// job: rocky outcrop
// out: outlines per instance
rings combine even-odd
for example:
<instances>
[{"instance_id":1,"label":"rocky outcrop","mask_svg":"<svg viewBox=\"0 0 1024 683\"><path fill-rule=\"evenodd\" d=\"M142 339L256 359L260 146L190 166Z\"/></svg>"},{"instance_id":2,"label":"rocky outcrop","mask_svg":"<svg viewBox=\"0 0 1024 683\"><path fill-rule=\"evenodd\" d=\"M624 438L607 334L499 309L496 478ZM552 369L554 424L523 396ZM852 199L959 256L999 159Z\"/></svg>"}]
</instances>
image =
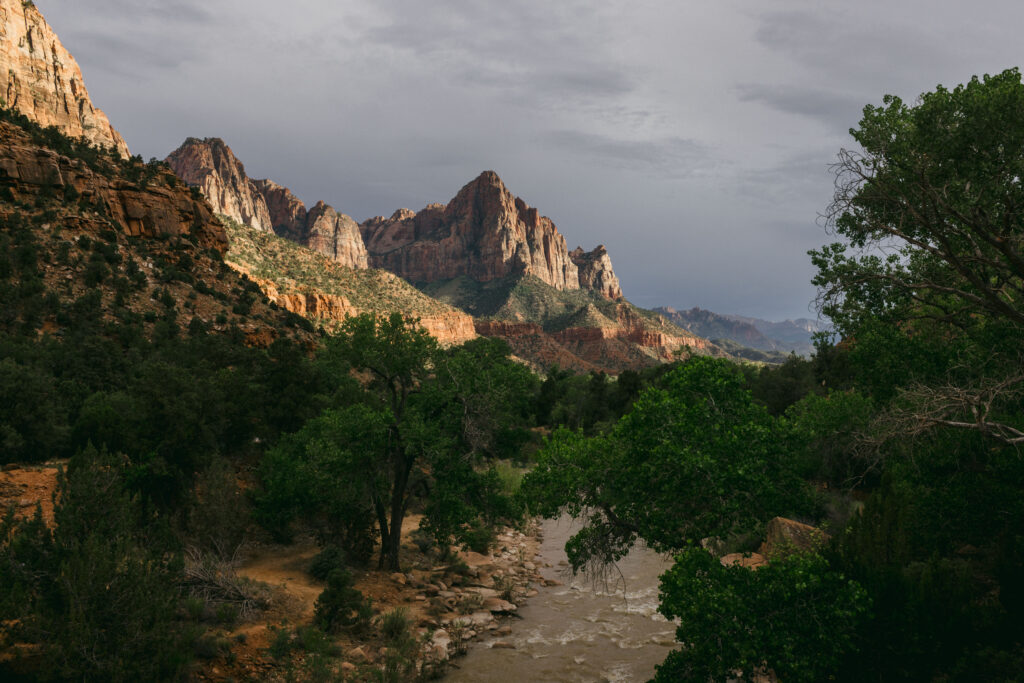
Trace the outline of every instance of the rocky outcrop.
<instances>
[{"instance_id":1,"label":"rocky outcrop","mask_svg":"<svg viewBox=\"0 0 1024 683\"><path fill-rule=\"evenodd\" d=\"M220 138L188 138L180 147L169 155L166 160L173 170L188 184L199 188L217 213L223 214L239 222L264 231L272 231L273 227L265 199L255 184L246 174L244 166L235 156L229 147Z\"/></svg>"},{"instance_id":2,"label":"rocky outcrop","mask_svg":"<svg viewBox=\"0 0 1024 683\"><path fill-rule=\"evenodd\" d=\"M294 240L307 247L328 256L339 263L354 268L369 268L368 255L360 233L359 225L350 217L337 212L330 206L320 201L307 214L303 233L300 239Z\"/></svg>"},{"instance_id":3,"label":"rocky outcrop","mask_svg":"<svg viewBox=\"0 0 1024 683\"><path fill-rule=\"evenodd\" d=\"M222 225L204 201L196 200L172 173L165 170L144 182L132 182L117 174L112 165L107 174L92 168L80 159L72 159L34 144L25 130L0 121L0 136L4 143L0 148L0 187L8 188L17 201L29 202L40 196L73 196L79 205L93 206L129 236L187 237L203 248L214 248L224 253L227 249L227 239Z\"/></svg>"},{"instance_id":4,"label":"rocky outcrop","mask_svg":"<svg viewBox=\"0 0 1024 683\"><path fill-rule=\"evenodd\" d=\"M0 97L3 106L19 112L42 126L55 126L70 137L82 137L97 145L114 148L121 157L129 157L129 149L123 138L112 126L104 113L94 106L84 85L80 68L71 54L66 50L33 3L20 0L0 0Z\"/></svg>"},{"instance_id":5,"label":"rocky outcrop","mask_svg":"<svg viewBox=\"0 0 1024 683\"><path fill-rule=\"evenodd\" d=\"M827 544L831 538L829 534L816 527L793 520L781 517L775 517L766 525L764 541L759 549L759 553L770 560L794 553L816 550Z\"/></svg>"},{"instance_id":6,"label":"rocky outcrop","mask_svg":"<svg viewBox=\"0 0 1024 683\"><path fill-rule=\"evenodd\" d=\"M252 180L246 175L244 167L226 144L219 138L189 139L165 160L183 180L201 190L217 212L226 215L240 223L267 232L273 232L325 255L345 266L355 268L368 268L368 257L358 226L353 219L320 201L310 210L288 189L268 180Z\"/></svg>"},{"instance_id":7,"label":"rocky outcrop","mask_svg":"<svg viewBox=\"0 0 1024 683\"><path fill-rule=\"evenodd\" d=\"M609 299L618 300L623 298L621 287L618 279L613 270L611 260L604 245L598 245L595 249L589 252L584 252L581 246L569 253L571 259L577 266L581 288L594 290Z\"/></svg>"},{"instance_id":8,"label":"rocky outcrop","mask_svg":"<svg viewBox=\"0 0 1024 683\"><path fill-rule=\"evenodd\" d=\"M270 221L275 233L293 241L300 242L304 236L306 223L307 211L303 202L288 189L270 180L253 180L253 182L258 192L264 199L270 215Z\"/></svg>"},{"instance_id":9,"label":"rocky outcrop","mask_svg":"<svg viewBox=\"0 0 1024 683\"><path fill-rule=\"evenodd\" d=\"M472 317L460 311L449 312L422 316L419 321L420 325L443 345L451 345L460 344L477 337L474 321Z\"/></svg>"},{"instance_id":10,"label":"rocky outcrop","mask_svg":"<svg viewBox=\"0 0 1024 683\"><path fill-rule=\"evenodd\" d=\"M349 316L355 316L365 312L351 303L347 297L327 294L314 290L294 290L281 292L276 282L250 276L250 279L258 284L269 300L291 312L315 321L341 323ZM419 320L419 325L440 343L445 346L460 344L476 337L473 319L467 314L456 311L423 316Z\"/></svg>"},{"instance_id":11,"label":"rocky outcrop","mask_svg":"<svg viewBox=\"0 0 1024 683\"><path fill-rule=\"evenodd\" d=\"M291 312L312 319L344 321L346 317L360 314L359 309L351 304L348 298L340 295L333 295L310 289L297 288L282 292L277 283L268 279L255 277L237 264L231 263L235 269L246 274L252 281L259 285L269 300Z\"/></svg>"},{"instance_id":12,"label":"rocky outcrop","mask_svg":"<svg viewBox=\"0 0 1024 683\"><path fill-rule=\"evenodd\" d=\"M448 205L430 205L418 213L402 210L386 219L381 217L369 220L361 226L372 266L386 269L414 282L431 282L466 276L482 283L513 274L533 275L559 290L580 289L580 280L577 266L569 256L565 241L552 222L522 200L513 196L494 172L487 171L465 186Z\"/></svg>"}]
</instances>

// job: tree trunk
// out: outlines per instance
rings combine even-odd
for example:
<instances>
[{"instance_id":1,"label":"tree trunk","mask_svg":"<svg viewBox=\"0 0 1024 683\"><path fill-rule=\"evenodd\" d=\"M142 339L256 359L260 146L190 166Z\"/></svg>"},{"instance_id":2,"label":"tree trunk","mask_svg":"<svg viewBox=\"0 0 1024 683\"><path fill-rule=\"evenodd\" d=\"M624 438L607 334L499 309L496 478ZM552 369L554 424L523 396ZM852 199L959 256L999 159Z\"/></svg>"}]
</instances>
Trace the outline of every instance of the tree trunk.
<instances>
[{"instance_id":1,"label":"tree trunk","mask_svg":"<svg viewBox=\"0 0 1024 683\"><path fill-rule=\"evenodd\" d=\"M399 553L400 549L402 525L404 518L406 503L406 491L411 467L403 454L396 454L393 459L394 465L394 478L391 502L390 535L387 539L382 538L381 556L388 569L394 571L400 571Z\"/></svg>"}]
</instances>

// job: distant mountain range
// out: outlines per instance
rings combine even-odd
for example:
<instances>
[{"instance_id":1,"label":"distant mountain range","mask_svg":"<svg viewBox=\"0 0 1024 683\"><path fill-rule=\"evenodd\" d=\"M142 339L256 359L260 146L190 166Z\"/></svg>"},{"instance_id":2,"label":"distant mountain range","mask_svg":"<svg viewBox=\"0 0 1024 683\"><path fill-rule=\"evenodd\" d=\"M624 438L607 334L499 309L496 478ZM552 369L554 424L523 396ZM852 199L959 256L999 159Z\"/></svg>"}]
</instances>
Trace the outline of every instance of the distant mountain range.
<instances>
[{"instance_id":1,"label":"distant mountain range","mask_svg":"<svg viewBox=\"0 0 1024 683\"><path fill-rule=\"evenodd\" d=\"M827 325L820 321L803 318L776 322L756 318L717 313L696 307L683 312L667 306L653 309L678 326L716 343L720 340L727 340L744 347L770 353L783 354L795 353L804 356L810 356L814 351L812 337L816 333L827 329Z\"/></svg>"}]
</instances>

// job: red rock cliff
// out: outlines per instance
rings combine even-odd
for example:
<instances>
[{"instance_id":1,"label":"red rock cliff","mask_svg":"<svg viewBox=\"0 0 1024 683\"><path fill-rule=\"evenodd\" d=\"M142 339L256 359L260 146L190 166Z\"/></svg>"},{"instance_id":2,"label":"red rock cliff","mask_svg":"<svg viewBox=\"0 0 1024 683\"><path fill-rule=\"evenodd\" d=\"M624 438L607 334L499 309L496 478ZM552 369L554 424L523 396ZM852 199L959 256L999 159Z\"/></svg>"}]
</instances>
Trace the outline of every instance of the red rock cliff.
<instances>
[{"instance_id":1,"label":"red rock cliff","mask_svg":"<svg viewBox=\"0 0 1024 683\"><path fill-rule=\"evenodd\" d=\"M93 105L83 82L81 71L73 56L66 50L36 7L21 0L0 0L0 96L4 106L15 110L43 126L56 126L69 137L83 137L95 144L114 148L123 158L129 155L128 147L123 138L112 126L104 113Z\"/></svg>"},{"instance_id":2,"label":"red rock cliff","mask_svg":"<svg viewBox=\"0 0 1024 683\"><path fill-rule=\"evenodd\" d=\"M495 172L487 171L465 186L447 206L431 205L417 214L403 209L387 219L380 217L368 221L361 226L370 256L371 265L389 270L413 282L428 282L466 276L483 282L516 273L531 274L559 290L579 289L580 283L577 266L569 256L565 241L553 223L510 193Z\"/></svg>"},{"instance_id":3,"label":"red rock cliff","mask_svg":"<svg viewBox=\"0 0 1024 683\"><path fill-rule=\"evenodd\" d=\"M216 211L250 227L269 232L273 230L270 214L265 200L255 184L246 174L243 164L237 159L230 148L220 138L188 138L181 146L167 157L166 161L185 182L199 188Z\"/></svg>"},{"instance_id":4,"label":"red rock cliff","mask_svg":"<svg viewBox=\"0 0 1024 683\"><path fill-rule=\"evenodd\" d=\"M618 300L623 298L620 283L612 268L611 260L604 245L599 245L590 252L584 252L582 247L578 247L568 255L577 266L579 274L580 288L591 289L612 300Z\"/></svg>"},{"instance_id":5,"label":"red rock cliff","mask_svg":"<svg viewBox=\"0 0 1024 683\"><path fill-rule=\"evenodd\" d=\"M17 200L32 201L37 195L59 193L66 196L68 186L73 187L80 203L102 207L102 211L126 234L134 236L176 236L189 237L202 247L212 247L224 253L227 248L227 240L222 226L205 201L194 199L191 194L171 172L164 170L146 182L130 182L112 172L106 174L95 171L81 160L69 158L35 144L22 129L0 121L0 185L8 187Z\"/></svg>"}]
</instances>

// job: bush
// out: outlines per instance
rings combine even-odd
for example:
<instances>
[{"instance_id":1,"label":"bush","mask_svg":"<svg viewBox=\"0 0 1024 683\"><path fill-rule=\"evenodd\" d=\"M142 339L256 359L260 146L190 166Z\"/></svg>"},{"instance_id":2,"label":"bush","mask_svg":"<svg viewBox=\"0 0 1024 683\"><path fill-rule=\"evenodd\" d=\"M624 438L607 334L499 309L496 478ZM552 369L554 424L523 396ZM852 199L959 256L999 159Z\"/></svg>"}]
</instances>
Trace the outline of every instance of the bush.
<instances>
[{"instance_id":1,"label":"bush","mask_svg":"<svg viewBox=\"0 0 1024 683\"><path fill-rule=\"evenodd\" d=\"M494 529L482 523L477 522L464 532L463 537L464 543L466 547L474 552L482 554L487 554L495 543L496 539L496 534Z\"/></svg>"},{"instance_id":2,"label":"bush","mask_svg":"<svg viewBox=\"0 0 1024 683\"><path fill-rule=\"evenodd\" d=\"M231 560L244 539L249 520L248 508L235 480L235 472L225 459L217 458L198 478L194 500L189 510L188 525L192 542L203 551L214 554L224 561Z\"/></svg>"},{"instance_id":3,"label":"bush","mask_svg":"<svg viewBox=\"0 0 1024 683\"><path fill-rule=\"evenodd\" d=\"M329 633L337 633L343 631L362 633L366 631L372 616L372 601L364 597L362 593L354 588L351 573L336 568L328 575L327 586L315 603L314 622L321 629Z\"/></svg>"},{"instance_id":4,"label":"bush","mask_svg":"<svg viewBox=\"0 0 1024 683\"><path fill-rule=\"evenodd\" d=\"M397 607L383 615L380 626L381 632L385 639L389 642L398 642L406 639L409 635L410 620L406 609L402 607Z\"/></svg>"}]
</instances>

